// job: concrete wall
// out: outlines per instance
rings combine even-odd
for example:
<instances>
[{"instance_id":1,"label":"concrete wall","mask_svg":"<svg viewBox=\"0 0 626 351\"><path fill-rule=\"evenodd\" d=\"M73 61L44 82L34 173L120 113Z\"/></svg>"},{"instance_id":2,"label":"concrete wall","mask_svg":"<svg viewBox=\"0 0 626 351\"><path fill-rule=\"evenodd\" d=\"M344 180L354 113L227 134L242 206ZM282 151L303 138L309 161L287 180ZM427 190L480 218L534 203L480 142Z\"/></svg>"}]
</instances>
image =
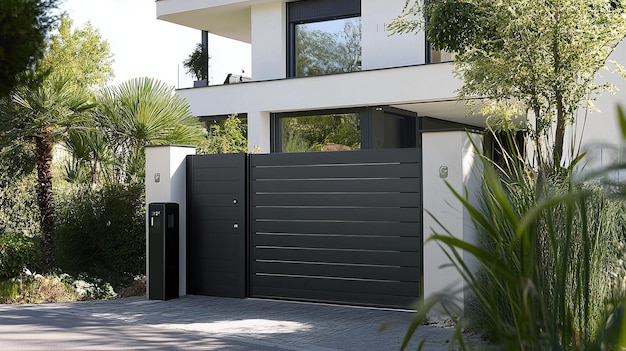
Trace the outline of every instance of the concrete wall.
<instances>
[{"instance_id":1,"label":"concrete wall","mask_svg":"<svg viewBox=\"0 0 626 351\"><path fill-rule=\"evenodd\" d=\"M450 263L444 252L436 243L427 240L435 233L442 234L448 232L454 237L465 240L474 241L475 233L471 220L462 205L455 197L446 184L447 183L456 191L462 194L467 190L471 201L475 203L475 196L480 188L479 180L482 173L482 168L472 145L472 139L480 148L482 137L475 134L469 135L464 132L435 132L422 134L423 169L424 243L424 298L428 298L440 292L455 292L459 298L463 297L463 281L461 275L452 267L440 267ZM442 223L443 227L436 222Z\"/></svg>"},{"instance_id":2,"label":"concrete wall","mask_svg":"<svg viewBox=\"0 0 626 351\"><path fill-rule=\"evenodd\" d=\"M195 154L195 148L186 146L154 146L150 147L146 147L146 177L145 181L146 191L146 206L151 203L156 202L174 202L179 204L179 223L180 227L179 246L179 295L182 296L186 294L186 166L185 159L187 155ZM146 245L147 255L149 255L149 248L147 214L146 215ZM149 277L148 264L150 257L146 256L146 276ZM148 297L151 292L147 291Z\"/></svg>"}]
</instances>

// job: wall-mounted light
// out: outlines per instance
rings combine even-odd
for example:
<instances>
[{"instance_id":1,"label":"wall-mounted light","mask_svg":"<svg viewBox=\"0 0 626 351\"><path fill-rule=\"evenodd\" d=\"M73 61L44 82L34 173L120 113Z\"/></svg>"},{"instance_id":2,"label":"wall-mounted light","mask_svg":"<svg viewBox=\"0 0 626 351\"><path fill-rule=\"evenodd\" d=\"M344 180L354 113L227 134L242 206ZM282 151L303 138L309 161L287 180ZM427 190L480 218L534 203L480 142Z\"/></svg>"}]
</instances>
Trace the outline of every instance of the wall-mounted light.
<instances>
[{"instance_id":1,"label":"wall-mounted light","mask_svg":"<svg viewBox=\"0 0 626 351\"><path fill-rule=\"evenodd\" d=\"M447 166L441 166L439 169L439 174L440 178L444 179L448 177L449 171L449 170Z\"/></svg>"}]
</instances>

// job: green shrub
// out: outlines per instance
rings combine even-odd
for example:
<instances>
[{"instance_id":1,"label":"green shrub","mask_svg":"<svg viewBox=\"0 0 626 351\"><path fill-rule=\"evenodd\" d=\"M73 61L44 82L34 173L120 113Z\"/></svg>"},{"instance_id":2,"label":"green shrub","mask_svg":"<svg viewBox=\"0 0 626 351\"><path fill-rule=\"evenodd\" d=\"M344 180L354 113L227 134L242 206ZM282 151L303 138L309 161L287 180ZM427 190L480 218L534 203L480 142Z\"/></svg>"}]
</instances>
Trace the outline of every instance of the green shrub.
<instances>
[{"instance_id":1,"label":"green shrub","mask_svg":"<svg viewBox=\"0 0 626 351\"><path fill-rule=\"evenodd\" d=\"M59 267L65 271L75 274L82 272L116 282L125 278L129 281L135 276L145 273L145 215L142 185L125 185L115 184L93 189L89 186L74 186L57 200L57 245L56 256Z\"/></svg>"},{"instance_id":2,"label":"green shrub","mask_svg":"<svg viewBox=\"0 0 626 351\"><path fill-rule=\"evenodd\" d=\"M31 236L39 235L39 214L37 202L36 186L36 180L34 174L10 177L5 174L0 174L0 233L4 232L21 233Z\"/></svg>"},{"instance_id":3,"label":"green shrub","mask_svg":"<svg viewBox=\"0 0 626 351\"><path fill-rule=\"evenodd\" d=\"M452 264L462 276L471 299L472 308L458 325L459 329L468 326L486 332L495 348L510 350L581 350L614 349L616 345L626 346L626 316L622 317L626 301L623 294L613 294L614 278L623 250L622 243L626 232L626 203L621 195L595 181L576 183L561 174L550 176L529 169L513 154L502 169L485 157L481 196L481 204L477 206L468 202L465 195L450 188L469 214L478 234L478 242L463 241L444 231L430 237L445 249ZM423 301L404 340L403 350L416 329L434 306L441 303L446 311L459 310L451 296L444 295ZM453 341L465 348L464 342L459 331Z\"/></svg>"},{"instance_id":4,"label":"green shrub","mask_svg":"<svg viewBox=\"0 0 626 351\"><path fill-rule=\"evenodd\" d=\"M108 299L117 297L110 284L100 279L91 277L84 275L79 275L77 279L65 273L50 273L43 275L24 270L20 275L14 278L6 280L0 280L0 303L10 303L14 304L33 303L60 302L69 302L94 299Z\"/></svg>"},{"instance_id":5,"label":"green shrub","mask_svg":"<svg viewBox=\"0 0 626 351\"><path fill-rule=\"evenodd\" d=\"M35 270L40 268L41 264L40 260L41 256L40 245L40 241L39 237L32 237L21 234L13 233L0 233L0 279L14 278L20 275L25 268Z\"/></svg>"}]
</instances>

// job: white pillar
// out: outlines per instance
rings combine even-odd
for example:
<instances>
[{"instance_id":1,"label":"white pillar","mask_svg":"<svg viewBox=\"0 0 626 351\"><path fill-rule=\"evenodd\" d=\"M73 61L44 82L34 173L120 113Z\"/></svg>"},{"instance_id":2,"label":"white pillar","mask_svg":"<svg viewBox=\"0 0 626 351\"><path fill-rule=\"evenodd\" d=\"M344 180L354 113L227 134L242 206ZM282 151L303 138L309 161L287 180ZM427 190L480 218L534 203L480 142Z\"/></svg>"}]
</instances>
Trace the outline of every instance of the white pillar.
<instances>
[{"instance_id":1,"label":"white pillar","mask_svg":"<svg viewBox=\"0 0 626 351\"><path fill-rule=\"evenodd\" d=\"M195 154L195 147L189 146L149 146L145 148L146 156L146 173L145 177L146 195L146 208L150 203L159 202L173 202L179 204L179 296L186 295L186 161L186 156ZM148 280L149 247L147 217L146 218L146 276Z\"/></svg>"},{"instance_id":2,"label":"white pillar","mask_svg":"<svg viewBox=\"0 0 626 351\"><path fill-rule=\"evenodd\" d=\"M423 202L424 266L424 298L432 297L435 293L458 291L458 298L463 298L463 279L454 267L440 268L450 262L442 249L434 242L426 242L434 233L441 234L447 233L437 222L438 220L454 237L468 241L475 242L475 232L473 224L467 212L445 183L447 183L460 194L465 194L466 189L470 197L470 202L476 203L475 196L480 189L480 178L482 174L482 165L472 145L472 139L478 148L482 148L482 136L475 134L468 134L462 130L452 132L439 132L423 133L422 138L423 166Z\"/></svg>"},{"instance_id":3,"label":"white pillar","mask_svg":"<svg viewBox=\"0 0 626 351\"><path fill-rule=\"evenodd\" d=\"M265 153L270 153L270 113L268 112L251 111L247 113L248 123L248 130L249 150L250 152Z\"/></svg>"}]
</instances>

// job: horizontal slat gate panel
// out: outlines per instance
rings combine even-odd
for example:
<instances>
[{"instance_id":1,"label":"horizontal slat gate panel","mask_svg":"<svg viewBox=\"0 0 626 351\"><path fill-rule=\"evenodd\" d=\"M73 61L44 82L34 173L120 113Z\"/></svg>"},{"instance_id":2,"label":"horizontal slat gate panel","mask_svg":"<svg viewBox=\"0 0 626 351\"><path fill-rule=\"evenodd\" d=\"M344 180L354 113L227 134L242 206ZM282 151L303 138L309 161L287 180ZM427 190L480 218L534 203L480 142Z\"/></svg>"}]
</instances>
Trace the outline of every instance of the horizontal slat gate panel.
<instances>
[{"instance_id":1,"label":"horizontal slat gate panel","mask_svg":"<svg viewBox=\"0 0 626 351\"><path fill-rule=\"evenodd\" d=\"M289 179L277 180L255 180L251 183L255 193L276 193L285 192L289 193L300 192L304 193L313 192L320 192L324 193L335 192L408 192L417 193L421 191L421 186L419 180L415 178L408 178L398 179L394 178L384 179L373 178L371 179L348 179L314 180L310 179L300 180Z\"/></svg>"},{"instance_id":2,"label":"horizontal slat gate panel","mask_svg":"<svg viewBox=\"0 0 626 351\"><path fill-rule=\"evenodd\" d=\"M188 195L187 279L188 293L202 295L236 297L244 297L246 290L246 207L246 154L229 154L227 155L205 155L191 156L187 157Z\"/></svg>"},{"instance_id":3,"label":"horizontal slat gate panel","mask_svg":"<svg viewBox=\"0 0 626 351\"><path fill-rule=\"evenodd\" d=\"M255 260L268 260L291 261L341 263L352 264L362 264L383 265L398 266L419 267L421 264L421 255L417 252L403 252L364 250L331 250L287 248L270 247L259 246L252 249Z\"/></svg>"},{"instance_id":4,"label":"horizontal slat gate panel","mask_svg":"<svg viewBox=\"0 0 626 351\"><path fill-rule=\"evenodd\" d=\"M272 246L285 247L308 248L327 248L342 249L365 250L373 250L373 248L382 251L401 251L416 252L420 250L421 246L421 242L418 237L380 237L329 235L292 235L260 234L258 232L254 239L255 246Z\"/></svg>"},{"instance_id":5,"label":"horizontal slat gate panel","mask_svg":"<svg viewBox=\"0 0 626 351\"><path fill-rule=\"evenodd\" d=\"M378 280L336 279L331 279L320 277L280 276L275 276L263 274L257 274L253 279L253 286L258 287L276 287L295 288L305 290L330 291L356 293L366 292L373 294L384 295L392 290L394 295L405 296L414 296L416 299L420 288L419 283L413 282L402 282Z\"/></svg>"},{"instance_id":6,"label":"horizontal slat gate panel","mask_svg":"<svg viewBox=\"0 0 626 351\"><path fill-rule=\"evenodd\" d=\"M323 208L299 208L284 206L278 207L255 207L257 218L269 219L294 220L321 220L330 221L334 220L351 221L367 221L408 222L414 220L420 216L420 208L383 208L385 207L371 208L367 207L357 208L322 207Z\"/></svg>"},{"instance_id":7,"label":"horizontal slat gate panel","mask_svg":"<svg viewBox=\"0 0 626 351\"><path fill-rule=\"evenodd\" d=\"M251 155L251 291L253 296L340 302L406 307L419 296L421 289L422 256L421 191L421 166L419 149L387 149L324 153L279 154Z\"/></svg>"},{"instance_id":8,"label":"horizontal slat gate panel","mask_svg":"<svg viewBox=\"0 0 626 351\"><path fill-rule=\"evenodd\" d=\"M345 165L313 165L299 166L281 167L280 172L276 172L276 167L264 167L260 166L255 169L255 177L262 179L288 179L327 178L367 178L388 177L391 173L396 177L412 177L419 173L419 164L415 163L409 164L401 164L384 164L384 168L379 164Z\"/></svg>"},{"instance_id":9,"label":"horizontal slat gate panel","mask_svg":"<svg viewBox=\"0 0 626 351\"><path fill-rule=\"evenodd\" d=\"M352 265L320 264L296 262L290 262L278 261L274 262L260 261L256 263L259 271L263 272L267 271L279 275L309 276L343 278L380 280L391 281L419 282L421 272L418 267L409 268L405 267L364 265L358 266Z\"/></svg>"},{"instance_id":10,"label":"horizontal slat gate panel","mask_svg":"<svg viewBox=\"0 0 626 351\"><path fill-rule=\"evenodd\" d=\"M366 221L360 222L340 222L289 221L282 221L258 219L254 224L256 233L290 233L313 234L323 234L362 235L395 236L418 236L422 229L420 222L406 223L370 222Z\"/></svg>"},{"instance_id":11,"label":"horizontal slat gate panel","mask_svg":"<svg viewBox=\"0 0 626 351\"><path fill-rule=\"evenodd\" d=\"M255 194L254 199L253 206L271 206L278 204L285 206L348 206L346 207L362 206L365 204L370 207L420 207L420 202L416 193L379 193L341 193L341 197L337 194L315 193L302 194L304 193L282 194L267 194L259 193Z\"/></svg>"}]
</instances>

